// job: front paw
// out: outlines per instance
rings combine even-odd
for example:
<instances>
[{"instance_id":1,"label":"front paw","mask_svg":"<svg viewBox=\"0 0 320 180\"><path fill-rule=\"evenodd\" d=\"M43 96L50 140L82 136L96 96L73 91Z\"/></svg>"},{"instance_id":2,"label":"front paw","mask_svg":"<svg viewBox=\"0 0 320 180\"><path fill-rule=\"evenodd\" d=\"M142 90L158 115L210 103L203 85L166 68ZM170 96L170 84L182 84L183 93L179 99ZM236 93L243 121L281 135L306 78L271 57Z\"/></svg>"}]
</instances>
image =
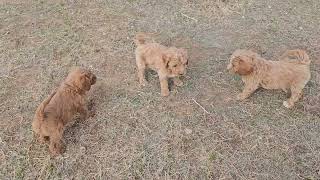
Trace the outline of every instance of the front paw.
<instances>
[{"instance_id":1,"label":"front paw","mask_svg":"<svg viewBox=\"0 0 320 180\"><path fill-rule=\"evenodd\" d=\"M283 104L286 108L291 108L295 105L294 104L287 101L284 101Z\"/></svg>"},{"instance_id":2,"label":"front paw","mask_svg":"<svg viewBox=\"0 0 320 180\"><path fill-rule=\"evenodd\" d=\"M58 149L54 149L56 150L51 150L50 153L51 157L56 157L62 154L63 153L62 150Z\"/></svg>"},{"instance_id":3,"label":"front paw","mask_svg":"<svg viewBox=\"0 0 320 180\"><path fill-rule=\"evenodd\" d=\"M168 96L169 96L169 90L162 90L161 93L161 95L165 97Z\"/></svg>"},{"instance_id":4,"label":"front paw","mask_svg":"<svg viewBox=\"0 0 320 180\"><path fill-rule=\"evenodd\" d=\"M49 147L50 154L53 158L54 157L61 155L64 151L64 149L63 145L59 144L56 144L52 145L52 143Z\"/></svg>"},{"instance_id":5,"label":"front paw","mask_svg":"<svg viewBox=\"0 0 320 180\"><path fill-rule=\"evenodd\" d=\"M147 83L146 80L142 80L141 82L140 80L140 85L141 87L145 87Z\"/></svg>"},{"instance_id":6,"label":"front paw","mask_svg":"<svg viewBox=\"0 0 320 180\"><path fill-rule=\"evenodd\" d=\"M147 85L146 81L144 81L140 83L141 88L142 87L145 87Z\"/></svg>"},{"instance_id":7,"label":"front paw","mask_svg":"<svg viewBox=\"0 0 320 180\"><path fill-rule=\"evenodd\" d=\"M246 99L246 96L245 95L241 93L242 94L238 94L236 97L236 100L242 100Z\"/></svg>"},{"instance_id":8,"label":"front paw","mask_svg":"<svg viewBox=\"0 0 320 180\"><path fill-rule=\"evenodd\" d=\"M46 144L48 141L50 139L44 136L40 135L38 138L38 141L42 144Z\"/></svg>"}]
</instances>

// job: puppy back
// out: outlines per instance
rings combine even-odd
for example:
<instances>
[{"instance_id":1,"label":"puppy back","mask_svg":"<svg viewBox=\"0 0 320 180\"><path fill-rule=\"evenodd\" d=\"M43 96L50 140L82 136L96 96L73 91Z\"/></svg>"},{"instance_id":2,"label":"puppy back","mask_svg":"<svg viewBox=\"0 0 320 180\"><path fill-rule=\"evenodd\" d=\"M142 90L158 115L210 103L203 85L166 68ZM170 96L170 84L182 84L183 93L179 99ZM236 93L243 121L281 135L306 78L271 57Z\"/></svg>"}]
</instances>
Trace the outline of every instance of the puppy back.
<instances>
[{"instance_id":1,"label":"puppy back","mask_svg":"<svg viewBox=\"0 0 320 180\"><path fill-rule=\"evenodd\" d=\"M36 111L36 116L37 118L41 118L41 120L44 116L44 111L45 107L49 104L51 100L56 93L56 90L54 90L39 106Z\"/></svg>"},{"instance_id":2,"label":"puppy back","mask_svg":"<svg viewBox=\"0 0 320 180\"><path fill-rule=\"evenodd\" d=\"M311 61L306 51L300 49L297 49L293 50L287 50L282 56L281 54L280 60L285 61L301 64L308 65L310 65Z\"/></svg>"},{"instance_id":3,"label":"puppy back","mask_svg":"<svg viewBox=\"0 0 320 180\"><path fill-rule=\"evenodd\" d=\"M138 46L146 44L148 40L149 41L154 42L153 38L149 35L151 34L143 33L137 33L134 39L134 43Z\"/></svg>"}]
</instances>

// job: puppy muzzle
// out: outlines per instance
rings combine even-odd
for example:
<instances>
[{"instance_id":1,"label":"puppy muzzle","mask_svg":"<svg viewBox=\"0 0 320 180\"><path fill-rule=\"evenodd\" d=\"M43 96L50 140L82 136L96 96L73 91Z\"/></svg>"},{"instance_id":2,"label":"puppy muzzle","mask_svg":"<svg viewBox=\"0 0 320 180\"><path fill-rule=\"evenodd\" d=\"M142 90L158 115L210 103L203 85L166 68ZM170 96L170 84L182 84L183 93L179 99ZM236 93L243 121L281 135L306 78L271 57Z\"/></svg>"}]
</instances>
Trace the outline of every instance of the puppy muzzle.
<instances>
[{"instance_id":1,"label":"puppy muzzle","mask_svg":"<svg viewBox=\"0 0 320 180\"><path fill-rule=\"evenodd\" d=\"M97 79L98 78L94 75L92 75L91 81L91 85L94 85L96 83Z\"/></svg>"},{"instance_id":2,"label":"puppy muzzle","mask_svg":"<svg viewBox=\"0 0 320 180\"><path fill-rule=\"evenodd\" d=\"M180 72L179 75L180 76L185 76L186 75L186 71L182 71L184 72Z\"/></svg>"}]
</instances>

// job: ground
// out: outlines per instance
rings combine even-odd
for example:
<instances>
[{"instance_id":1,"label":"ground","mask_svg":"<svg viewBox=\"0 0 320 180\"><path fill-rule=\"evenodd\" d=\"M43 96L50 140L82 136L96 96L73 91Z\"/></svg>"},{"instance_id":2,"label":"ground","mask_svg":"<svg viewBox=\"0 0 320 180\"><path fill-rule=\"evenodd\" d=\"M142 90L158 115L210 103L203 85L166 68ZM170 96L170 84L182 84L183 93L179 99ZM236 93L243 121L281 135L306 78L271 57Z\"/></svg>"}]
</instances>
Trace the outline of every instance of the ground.
<instances>
[{"instance_id":1,"label":"ground","mask_svg":"<svg viewBox=\"0 0 320 180\"><path fill-rule=\"evenodd\" d=\"M7 179L270 179L320 179L320 61L320 36L320 0L290 0L285 1L273 0L174 0L94 0L90 1L60 0L0 0L0 114L0 179ZM304 91L304 96L293 109L286 109L281 105L288 95L280 91L260 90L244 102L235 101L234 97L239 93L243 86L240 78L227 72L226 67L231 53L237 48L251 48L262 54L263 57L274 60L287 49L298 48L306 49L312 58L312 77ZM71 124L64 134L66 153L56 158L50 158L47 146L34 142L31 124L36 107L63 79L74 65L90 68L98 77L98 82L89 94L89 99L96 115L84 122ZM187 48L190 59L189 68L182 87L172 87L170 97L160 97L159 81L155 73L149 72L149 84L142 89L138 84L135 67L133 38L136 32L152 32L156 41L163 44Z\"/></svg>"}]
</instances>

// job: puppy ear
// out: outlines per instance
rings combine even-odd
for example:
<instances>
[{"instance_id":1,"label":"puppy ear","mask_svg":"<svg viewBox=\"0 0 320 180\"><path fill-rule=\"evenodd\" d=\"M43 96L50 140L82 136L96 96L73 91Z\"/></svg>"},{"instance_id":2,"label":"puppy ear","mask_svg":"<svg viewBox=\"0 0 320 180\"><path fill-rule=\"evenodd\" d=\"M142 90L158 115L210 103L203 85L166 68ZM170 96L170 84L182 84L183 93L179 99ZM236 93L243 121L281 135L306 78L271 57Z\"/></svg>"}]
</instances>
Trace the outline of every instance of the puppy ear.
<instances>
[{"instance_id":1,"label":"puppy ear","mask_svg":"<svg viewBox=\"0 0 320 180\"><path fill-rule=\"evenodd\" d=\"M170 67L169 66L170 56L167 54L163 54L162 59L164 63L166 68Z\"/></svg>"},{"instance_id":2,"label":"puppy ear","mask_svg":"<svg viewBox=\"0 0 320 180\"><path fill-rule=\"evenodd\" d=\"M83 73L80 78L80 80L84 90L89 91L91 87L92 83L92 77L86 73Z\"/></svg>"},{"instance_id":3,"label":"puppy ear","mask_svg":"<svg viewBox=\"0 0 320 180\"><path fill-rule=\"evenodd\" d=\"M93 74L92 73L91 81L91 85L94 85L96 83L97 77Z\"/></svg>"},{"instance_id":4,"label":"puppy ear","mask_svg":"<svg viewBox=\"0 0 320 180\"><path fill-rule=\"evenodd\" d=\"M181 54L182 58L179 60L183 61L181 62L184 63L188 64L188 54L187 50L186 50L182 48L180 48L179 51Z\"/></svg>"},{"instance_id":5,"label":"puppy ear","mask_svg":"<svg viewBox=\"0 0 320 180\"><path fill-rule=\"evenodd\" d=\"M254 69L253 67L252 60L254 60L250 57L237 57L238 65L238 69L237 67L236 73L238 73L240 75L248 75L252 73Z\"/></svg>"}]
</instances>

